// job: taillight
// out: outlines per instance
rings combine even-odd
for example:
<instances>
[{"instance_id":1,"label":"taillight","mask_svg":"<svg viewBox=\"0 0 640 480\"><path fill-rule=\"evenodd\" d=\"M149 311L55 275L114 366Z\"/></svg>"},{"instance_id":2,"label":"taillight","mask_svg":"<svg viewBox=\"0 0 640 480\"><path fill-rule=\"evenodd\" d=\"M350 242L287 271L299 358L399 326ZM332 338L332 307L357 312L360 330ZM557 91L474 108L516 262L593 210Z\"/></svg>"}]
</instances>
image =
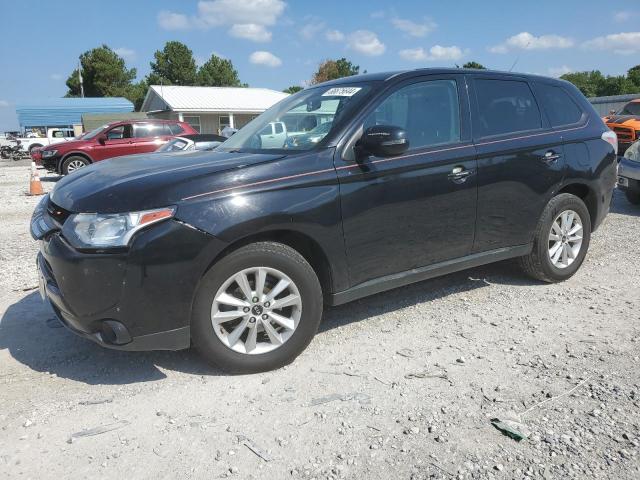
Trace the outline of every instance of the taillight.
<instances>
[{"instance_id":1,"label":"taillight","mask_svg":"<svg viewBox=\"0 0 640 480\"><path fill-rule=\"evenodd\" d=\"M611 130L607 130L602 134L601 138L612 146L616 155L617 155L618 151L618 141L617 136L615 132Z\"/></svg>"}]
</instances>

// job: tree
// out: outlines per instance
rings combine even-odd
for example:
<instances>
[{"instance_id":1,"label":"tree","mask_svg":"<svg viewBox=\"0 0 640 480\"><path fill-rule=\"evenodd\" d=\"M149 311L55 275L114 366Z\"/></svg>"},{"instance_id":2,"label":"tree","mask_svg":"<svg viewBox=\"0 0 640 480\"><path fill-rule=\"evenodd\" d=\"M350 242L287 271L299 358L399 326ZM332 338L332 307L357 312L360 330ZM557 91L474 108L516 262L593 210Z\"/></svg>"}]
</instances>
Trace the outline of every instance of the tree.
<instances>
[{"instance_id":1,"label":"tree","mask_svg":"<svg viewBox=\"0 0 640 480\"><path fill-rule=\"evenodd\" d=\"M197 73L196 84L202 86L225 86L238 87L242 85L238 76L238 72L234 69L232 62L228 59L224 59L212 54L209 60L201 66Z\"/></svg>"},{"instance_id":2,"label":"tree","mask_svg":"<svg viewBox=\"0 0 640 480\"><path fill-rule=\"evenodd\" d=\"M293 94L303 90L303 87L296 85L295 85L288 87L289 88L283 90L284 93Z\"/></svg>"},{"instance_id":3,"label":"tree","mask_svg":"<svg viewBox=\"0 0 640 480\"><path fill-rule=\"evenodd\" d=\"M484 70L487 68L486 67L479 63L474 61L469 61L462 66L462 68L469 69L475 69Z\"/></svg>"},{"instance_id":4,"label":"tree","mask_svg":"<svg viewBox=\"0 0 640 480\"><path fill-rule=\"evenodd\" d=\"M587 97L591 97L598 96L605 78L599 70L592 71L574 72L562 75L560 78L572 83Z\"/></svg>"},{"instance_id":5,"label":"tree","mask_svg":"<svg viewBox=\"0 0 640 480\"><path fill-rule=\"evenodd\" d=\"M627 77L630 81L635 87L636 91L640 91L640 65L636 65L628 70L627 75Z\"/></svg>"},{"instance_id":6,"label":"tree","mask_svg":"<svg viewBox=\"0 0 640 480\"><path fill-rule=\"evenodd\" d=\"M177 85L195 85L197 73L195 60L193 56L193 52L183 43L176 41L170 41L165 44L163 50L159 50L154 53L155 61L150 63L151 71L147 78L147 83L150 85L154 84Z\"/></svg>"},{"instance_id":7,"label":"tree","mask_svg":"<svg viewBox=\"0 0 640 480\"><path fill-rule=\"evenodd\" d=\"M326 60L320 63L317 71L313 76L311 83L316 84L331 80L349 76L356 75L359 73L359 66L353 64L345 58L341 58L337 60Z\"/></svg>"},{"instance_id":8,"label":"tree","mask_svg":"<svg viewBox=\"0 0 640 480\"><path fill-rule=\"evenodd\" d=\"M90 97L121 96L127 97L131 93L132 81L136 78L136 68L127 69L125 61L106 45L84 52L80 57L80 62L85 96ZM79 97L81 92L78 69L74 69L67 79L66 84L68 88L67 97Z\"/></svg>"}]
</instances>

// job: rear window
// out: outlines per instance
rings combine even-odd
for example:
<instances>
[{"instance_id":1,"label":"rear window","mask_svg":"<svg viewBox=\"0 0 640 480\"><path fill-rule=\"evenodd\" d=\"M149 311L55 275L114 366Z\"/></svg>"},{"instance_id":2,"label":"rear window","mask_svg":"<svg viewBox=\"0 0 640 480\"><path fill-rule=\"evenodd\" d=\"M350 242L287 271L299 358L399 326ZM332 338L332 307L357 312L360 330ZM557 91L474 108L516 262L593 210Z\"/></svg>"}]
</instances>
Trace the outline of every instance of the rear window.
<instances>
[{"instance_id":1,"label":"rear window","mask_svg":"<svg viewBox=\"0 0 640 480\"><path fill-rule=\"evenodd\" d=\"M542 127L540 112L528 84L522 81L489 79L476 79L474 83L478 105L478 115L474 127L481 137L488 136L506 134L538 129Z\"/></svg>"},{"instance_id":2,"label":"rear window","mask_svg":"<svg viewBox=\"0 0 640 480\"><path fill-rule=\"evenodd\" d=\"M543 107L552 127L574 124L580 121L583 113L576 103L564 89L560 87L546 84L540 83L536 85L536 93Z\"/></svg>"}]
</instances>

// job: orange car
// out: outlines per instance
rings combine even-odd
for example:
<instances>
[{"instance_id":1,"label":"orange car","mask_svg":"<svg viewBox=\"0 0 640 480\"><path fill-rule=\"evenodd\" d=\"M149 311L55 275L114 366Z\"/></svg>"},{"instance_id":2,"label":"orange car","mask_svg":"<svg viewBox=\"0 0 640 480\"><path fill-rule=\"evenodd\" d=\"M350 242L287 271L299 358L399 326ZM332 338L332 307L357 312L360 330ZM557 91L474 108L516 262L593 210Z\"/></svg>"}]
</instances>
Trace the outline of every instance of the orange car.
<instances>
[{"instance_id":1,"label":"orange car","mask_svg":"<svg viewBox=\"0 0 640 480\"><path fill-rule=\"evenodd\" d=\"M618 154L622 155L627 148L633 143L640 138L640 99L635 99L626 104L619 112L612 112L612 114L603 118L608 127L616 133L618 138Z\"/></svg>"}]
</instances>

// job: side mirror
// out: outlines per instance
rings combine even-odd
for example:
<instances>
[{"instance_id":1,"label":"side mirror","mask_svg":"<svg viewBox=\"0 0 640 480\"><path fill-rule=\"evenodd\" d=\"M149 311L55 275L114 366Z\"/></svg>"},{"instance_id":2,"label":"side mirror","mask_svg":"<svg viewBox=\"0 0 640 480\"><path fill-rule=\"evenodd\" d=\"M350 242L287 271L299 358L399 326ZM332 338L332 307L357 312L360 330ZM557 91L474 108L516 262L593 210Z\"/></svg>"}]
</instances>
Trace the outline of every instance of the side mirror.
<instances>
[{"instance_id":1,"label":"side mirror","mask_svg":"<svg viewBox=\"0 0 640 480\"><path fill-rule=\"evenodd\" d=\"M104 145L107 139L107 136L104 134L99 134L97 138L98 142L102 145Z\"/></svg>"},{"instance_id":2,"label":"side mirror","mask_svg":"<svg viewBox=\"0 0 640 480\"><path fill-rule=\"evenodd\" d=\"M409 142L406 131L400 127L387 125L377 125L367 128L359 142L359 148L372 155L380 157L389 157L399 155L407 151L409 147Z\"/></svg>"}]
</instances>

